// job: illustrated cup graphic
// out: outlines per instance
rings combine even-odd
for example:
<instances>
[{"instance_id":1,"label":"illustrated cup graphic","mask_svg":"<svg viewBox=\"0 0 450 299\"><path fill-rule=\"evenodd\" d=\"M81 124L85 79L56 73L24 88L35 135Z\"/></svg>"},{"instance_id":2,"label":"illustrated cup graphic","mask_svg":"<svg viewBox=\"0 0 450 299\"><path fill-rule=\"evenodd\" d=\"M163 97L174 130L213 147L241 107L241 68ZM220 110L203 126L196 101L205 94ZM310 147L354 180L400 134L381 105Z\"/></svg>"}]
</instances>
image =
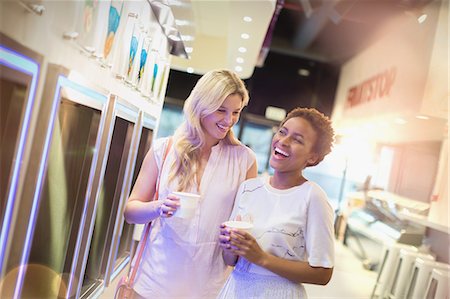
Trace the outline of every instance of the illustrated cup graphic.
<instances>
[{"instance_id":1,"label":"illustrated cup graphic","mask_svg":"<svg viewBox=\"0 0 450 299\"><path fill-rule=\"evenodd\" d=\"M196 210L198 207L201 196L197 194L184 192L173 192L173 194L180 198L180 206L175 212L173 216L182 218L186 219L190 219L194 217Z\"/></svg>"}]
</instances>

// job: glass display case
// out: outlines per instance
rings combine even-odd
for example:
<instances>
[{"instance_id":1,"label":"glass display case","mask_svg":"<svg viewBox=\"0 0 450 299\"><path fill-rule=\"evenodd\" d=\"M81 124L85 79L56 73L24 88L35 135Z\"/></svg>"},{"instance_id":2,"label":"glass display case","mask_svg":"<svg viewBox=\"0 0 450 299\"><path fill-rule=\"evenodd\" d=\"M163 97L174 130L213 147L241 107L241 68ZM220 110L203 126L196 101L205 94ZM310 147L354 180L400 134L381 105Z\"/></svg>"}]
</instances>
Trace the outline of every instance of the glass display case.
<instances>
[{"instance_id":1,"label":"glass display case","mask_svg":"<svg viewBox=\"0 0 450 299\"><path fill-rule=\"evenodd\" d=\"M109 128L108 144L105 151L106 166L104 172L103 178L98 187L96 202L96 206L94 210L92 231L87 258L81 290L81 297L89 297L102 290L115 268L115 255L120 239L123 221L123 207L129 192L129 182L131 178L129 174L134 167L134 157L133 153L137 137L137 125L139 110L115 96L111 96L111 115L106 123Z\"/></svg>"},{"instance_id":2,"label":"glass display case","mask_svg":"<svg viewBox=\"0 0 450 299\"><path fill-rule=\"evenodd\" d=\"M151 146L153 138L153 132L156 124L156 120L147 114L142 114L142 124L139 142L136 155L135 163L130 186L130 193L135 183L144 159ZM134 225L128 223L124 221L119 238L119 243L114 258L114 271L111 276L110 281L116 276L119 271L123 268L133 255L134 249L133 239ZM129 193L125 196L128 197Z\"/></svg>"},{"instance_id":3,"label":"glass display case","mask_svg":"<svg viewBox=\"0 0 450 299\"><path fill-rule=\"evenodd\" d=\"M30 125L32 117L32 110L38 106L36 93L43 57L37 53L12 40L0 32L0 92L1 96L0 107L0 142L1 146L0 167L0 281L12 279L15 275L11 273L18 271L12 268L20 263L20 258L16 253L11 243L14 243L15 226L20 224L17 217L13 217L19 203L21 190L19 182L25 171L23 166L29 158L30 154L29 149L32 143L33 134L30 134ZM26 201L28 206L32 205L32 201ZM15 263L8 262L11 256ZM3 297L3 291L0 290L0 297Z\"/></svg>"},{"instance_id":4,"label":"glass display case","mask_svg":"<svg viewBox=\"0 0 450 299\"><path fill-rule=\"evenodd\" d=\"M97 148L100 142L100 136L104 125L107 100L105 93L89 85L77 74L57 65L49 65L38 119L34 129L34 136L32 148L33 160L29 162L21 199L33 200L31 206L27 205L25 200L20 202L15 217L19 220L14 228L14 238L11 242L11 250L16 254L7 258L7 267L10 271L11 287L9 291L14 292L14 297L31 297L54 298L61 296L70 296L71 285L77 282L75 271L80 251L80 236L86 221L86 209L91 190L94 171L97 160Z\"/></svg>"}]
</instances>

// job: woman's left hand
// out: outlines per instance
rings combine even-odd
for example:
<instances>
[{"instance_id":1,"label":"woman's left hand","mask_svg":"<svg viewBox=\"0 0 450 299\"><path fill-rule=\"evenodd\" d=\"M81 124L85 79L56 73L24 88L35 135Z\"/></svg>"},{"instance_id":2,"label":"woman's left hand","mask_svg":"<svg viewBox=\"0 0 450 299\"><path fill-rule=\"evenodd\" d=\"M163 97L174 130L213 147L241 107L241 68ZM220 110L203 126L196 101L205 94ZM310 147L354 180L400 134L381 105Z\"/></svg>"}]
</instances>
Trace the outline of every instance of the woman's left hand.
<instances>
[{"instance_id":1,"label":"woman's left hand","mask_svg":"<svg viewBox=\"0 0 450 299\"><path fill-rule=\"evenodd\" d=\"M247 259L248 261L258 265L261 265L267 254L266 252L262 250L256 240L250 233L240 230L232 230L230 234L230 240L229 242L231 246L231 251L235 254L243 257Z\"/></svg>"}]
</instances>

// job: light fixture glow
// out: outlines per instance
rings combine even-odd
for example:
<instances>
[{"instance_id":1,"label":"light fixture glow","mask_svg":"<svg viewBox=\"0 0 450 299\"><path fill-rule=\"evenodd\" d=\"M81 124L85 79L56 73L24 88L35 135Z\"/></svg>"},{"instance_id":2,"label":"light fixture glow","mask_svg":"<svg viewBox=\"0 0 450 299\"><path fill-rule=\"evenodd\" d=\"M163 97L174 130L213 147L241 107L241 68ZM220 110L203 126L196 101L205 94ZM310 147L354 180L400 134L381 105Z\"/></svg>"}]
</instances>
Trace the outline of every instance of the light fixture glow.
<instances>
[{"instance_id":1,"label":"light fixture glow","mask_svg":"<svg viewBox=\"0 0 450 299\"><path fill-rule=\"evenodd\" d=\"M240 66L235 66L235 68L234 68L236 72L242 72L243 68Z\"/></svg>"},{"instance_id":2,"label":"light fixture glow","mask_svg":"<svg viewBox=\"0 0 450 299\"><path fill-rule=\"evenodd\" d=\"M417 19L420 24L424 22L426 20L427 16L427 14L421 14Z\"/></svg>"},{"instance_id":3,"label":"light fixture glow","mask_svg":"<svg viewBox=\"0 0 450 299\"><path fill-rule=\"evenodd\" d=\"M186 47L185 50L187 53L192 53L193 51L193 47Z\"/></svg>"},{"instance_id":4,"label":"light fixture glow","mask_svg":"<svg viewBox=\"0 0 450 299\"><path fill-rule=\"evenodd\" d=\"M239 47L238 50L240 53L244 53L248 51L247 50L245 47Z\"/></svg>"},{"instance_id":5,"label":"light fixture glow","mask_svg":"<svg viewBox=\"0 0 450 299\"><path fill-rule=\"evenodd\" d=\"M179 26L186 26L191 25L191 22L187 20L181 19L176 19L175 22L176 25Z\"/></svg>"},{"instance_id":6,"label":"light fixture glow","mask_svg":"<svg viewBox=\"0 0 450 299\"><path fill-rule=\"evenodd\" d=\"M306 77L310 75L310 71L306 69L301 68L301 69L298 70L298 74L301 76L305 76Z\"/></svg>"},{"instance_id":7,"label":"light fixture glow","mask_svg":"<svg viewBox=\"0 0 450 299\"><path fill-rule=\"evenodd\" d=\"M193 41L194 39L194 37L190 35L181 35L181 39L184 41Z\"/></svg>"},{"instance_id":8,"label":"light fixture glow","mask_svg":"<svg viewBox=\"0 0 450 299\"><path fill-rule=\"evenodd\" d=\"M237 63L244 63L244 59L241 57L237 57L236 60Z\"/></svg>"},{"instance_id":9,"label":"light fixture glow","mask_svg":"<svg viewBox=\"0 0 450 299\"><path fill-rule=\"evenodd\" d=\"M407 121L405 119L401 118L396 118L394 121L396 124L403 125L407 123Z\"/></svg>"},{"instance_id":10,"label":"light fixture glow","mask_svg":"<svg viewBox=\"0 0 450 299\"><path fill-rule=\"evenodd\" d=\"M242 33L241 36L242 39L249 39L250 37L250 35L246 33Z\"/></svg>"},{"instance_id":11,"label":"light fixture glow","mask_svg":"<svg viewBox=\"0 0 450 299\"><path fill-rule=\"evenodd\" d=\"M186 73L193 73L194 72L194 68L190 67L188 67L186 71L188 72Z\"/></svg>"},{"instance_id":12,"label":"light fixture glow","mask_svg":"<svg viewBox=\"0 0 450 299\"><path fill-rule=\"evenodd\" d=\"M246 22L252 22L252 18L249 16L244 16L243 20Z\"/></svg>"}]
</instances>

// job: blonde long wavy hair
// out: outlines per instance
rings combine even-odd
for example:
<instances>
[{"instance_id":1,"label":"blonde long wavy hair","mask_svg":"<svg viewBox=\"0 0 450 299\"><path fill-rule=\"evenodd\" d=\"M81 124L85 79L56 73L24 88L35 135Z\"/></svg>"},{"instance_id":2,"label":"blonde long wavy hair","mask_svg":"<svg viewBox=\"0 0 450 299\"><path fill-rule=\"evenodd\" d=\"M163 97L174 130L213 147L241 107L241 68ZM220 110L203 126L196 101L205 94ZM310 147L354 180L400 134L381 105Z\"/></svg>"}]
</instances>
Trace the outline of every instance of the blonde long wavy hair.
<instances>
[{"instance_id":1,"label":"blonde long wavy hair","mask_svg":"<svg viewBox=\"0 0 450 299\"><path fill-rule=\"evenodd\" d=\"M174 144L175 160L171 168L169 175L169 183L178 177L178 191L184 191L193 187L196 182L196 173L199 166L200 156L200 150L205 144L205 133L201 123L201 119L218 110L226 98L230 95L237 94L242 97L242 108L248 104L249 98L248 92L242 80L233 72L226 70L213 70L205 74L199 79L186 100L183 108L185 119L175 132L174 137ZM241 144L230 129L224 139L227 144L236 145Z\"/></svg>"}]
</instances>

